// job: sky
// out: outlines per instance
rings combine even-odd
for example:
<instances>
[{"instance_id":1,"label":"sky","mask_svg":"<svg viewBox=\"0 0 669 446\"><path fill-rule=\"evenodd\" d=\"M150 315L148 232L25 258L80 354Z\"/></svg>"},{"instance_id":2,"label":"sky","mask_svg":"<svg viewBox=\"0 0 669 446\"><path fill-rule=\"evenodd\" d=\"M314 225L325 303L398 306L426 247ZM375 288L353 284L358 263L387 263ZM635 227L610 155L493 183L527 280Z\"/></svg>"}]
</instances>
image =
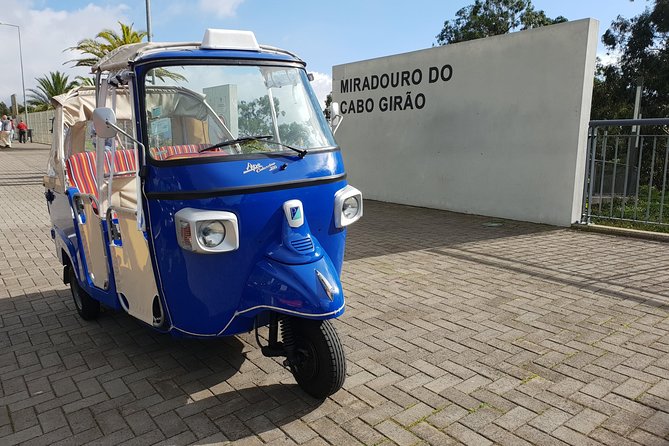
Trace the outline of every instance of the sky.
<instances>
[{"instance_id":1,"label":"sky","mask_svg":"<svg viewBox=\"0 0 669 446\"><path fill-rule=\"evenodd\" d=\"M432 46L445 21L454 18L456 11L474 0L414 0L410 2L391 2L387 0L340 0L336 2L293 0L281 1L261 0L151 0L153 41L201 41L205 28L244 29L254 31L259 43L280 47L295 53L308 63L307 70L315 74L312 85L321 102L331 90L332 67L341 64L428 48ZM67 61L77 57L77 53L67 50L83 38L92 38L101 30L107 28L118 29L118 21L133 23L135 29L146 30L145 0L2 0L0 22L20 25L26 90L36 86L35 78L57 70L65 72L71 77L88 75L88 69L72 67ZM562 15L571 20L591 17L600 20L600 36L617 16L632 17L652 4L646 0L533 0L535 9L545 11L550 18ZM0 100L7 104L13 92L22 103L21 75L17 28L0 25L3 53L0 59ZM605 58L605 48L600 44L598 55Z\"/></svg>"}]
</instances>

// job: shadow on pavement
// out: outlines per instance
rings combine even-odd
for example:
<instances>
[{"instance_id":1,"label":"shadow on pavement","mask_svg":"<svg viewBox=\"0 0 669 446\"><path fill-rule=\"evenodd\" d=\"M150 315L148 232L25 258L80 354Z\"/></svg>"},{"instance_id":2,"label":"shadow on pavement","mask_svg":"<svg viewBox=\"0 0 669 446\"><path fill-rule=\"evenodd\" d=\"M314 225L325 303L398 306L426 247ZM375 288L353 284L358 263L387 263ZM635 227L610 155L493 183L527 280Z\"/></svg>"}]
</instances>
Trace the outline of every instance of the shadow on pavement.
<instances>
[{"instance_id":1,"label":"shadow on pavement","mask_svg":"<svg viewBox=\"0 0 669 446\"><path fill-rule=\"evenodd\" d=\"M104 433L105 420L122 417L127 426L132 425L133 417L151 417L156 424L157 441L170 437L174 422L185 427L183 420L196 415L200 422L211 423L212 434L224 434L227 439L234 440L260 434L301 417L322 404L307 395L295 384L262 384L272 372L275 382L292 376L275 361L261 356L256 346L244 341L241 337L228 337L209 340L181 339L156 332L125 314L105 309L96 321L83 321L77 315L68 289L0 299L0 398L8 417L27 407L47 405L61 408L67 417L79 417L87 411L102 429L95 442L119 434L118 429ZM13 434L13 426L3 426L0 416L0 445L4 436ZM161 424L161 419L173 422Z\"/></svg>"},{"instance_id":2,"label":"shadow on pavement","mask_svg":"<svg viewBox=\"0 0 669 446\"><path fill-rule=\"evenodd\" d=\"M562 228L482 216L463 214L439 210L365 200L363 218L348 229L346 252L345 260L349 261L364 258L439 247L445 247L467 243L558 230ZM485 226L491 223L502 223L502 226Z\"/></svg>"},{"instance_id":3,"label":"shadow on pavement","mask_svg":"<svg viewBox=\"0 0 669 446\"><path fill-rule=\"evenodd\" d=\"M612 276L598 275L594 276L589 273L552 267L540 259L536 259L532 262L510 257L470 251L465 249L451 248L447 249L431 249L429 252L465 262L469 262L505 270L522 275L526 275L543 280L573 287L621 300L628 300L639 303L659 307L669 307L669 291L665 288L658 289L648 286L636 286L626 282L627 276L617 274ZM665 270L664 266L634 271L633 275L652 275Z\"/></svg>"}]
</instances>

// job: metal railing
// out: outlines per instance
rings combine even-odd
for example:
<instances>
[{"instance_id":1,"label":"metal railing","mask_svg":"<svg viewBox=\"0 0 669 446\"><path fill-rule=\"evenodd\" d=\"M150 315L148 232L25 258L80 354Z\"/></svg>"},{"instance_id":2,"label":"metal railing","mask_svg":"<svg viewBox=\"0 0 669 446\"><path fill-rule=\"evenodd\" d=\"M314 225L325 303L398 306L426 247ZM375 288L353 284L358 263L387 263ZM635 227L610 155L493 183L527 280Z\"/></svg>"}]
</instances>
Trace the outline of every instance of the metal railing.
<instances>
[{"instance_id":1,"label":"metal railing","mask_svg":"<svg viewBox=\"0 0 669 446\"><path fill-rule=\"evenodd\" d=\"M669 227L669 193L668 189L669 147L669 119L627 119L623 120L596 120L589 123L587 168L584 185L581 223L588 224L592 223L609 224L614 221L637 223L651 227L656 226Z\"/></svg>"}]
</instances>

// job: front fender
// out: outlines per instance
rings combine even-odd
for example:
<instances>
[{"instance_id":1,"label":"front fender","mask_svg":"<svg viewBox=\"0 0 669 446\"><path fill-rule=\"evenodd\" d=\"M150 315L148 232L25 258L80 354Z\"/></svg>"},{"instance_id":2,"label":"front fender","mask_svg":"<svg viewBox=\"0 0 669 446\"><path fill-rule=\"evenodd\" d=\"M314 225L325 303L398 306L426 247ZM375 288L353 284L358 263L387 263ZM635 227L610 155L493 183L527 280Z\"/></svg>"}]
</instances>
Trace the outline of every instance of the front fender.
<instances>
[{"instance_id":1,"label":"front fender","mask_svg":"<svg viewBox=\"0 0 669 446\"><path fill-rule=\"evenodd\" d=\"M256 264L250 276L241 301L240 313L249 311L265 309L285 314L314 319L328 319L337 317L344 312L344 296L340 280L336 269L328 256L324 255L317 261L305 264L286 264L268 258L264 258ZM328 293L325 288L330 288Z\"/></svg>"}]
</instances>

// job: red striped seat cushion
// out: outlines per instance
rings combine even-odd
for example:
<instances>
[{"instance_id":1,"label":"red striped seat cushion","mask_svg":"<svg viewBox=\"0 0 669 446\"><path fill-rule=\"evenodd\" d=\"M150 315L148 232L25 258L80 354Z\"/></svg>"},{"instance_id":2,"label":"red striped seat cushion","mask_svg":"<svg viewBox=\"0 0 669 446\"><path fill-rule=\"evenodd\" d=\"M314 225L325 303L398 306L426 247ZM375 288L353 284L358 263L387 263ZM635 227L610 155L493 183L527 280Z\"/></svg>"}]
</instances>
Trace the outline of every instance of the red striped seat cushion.
<instances>
[{"instance_id":1,"label":"red striped seat cushion","mask_svg":"<svg viewBox=\"0 0 669 446\"><path fill-rule=\"evenodd\" d=\"M76 187L80 193L91 194L98 197L98 189L96 177L97 171L95 161L95 152L83 152L71 155L66 162L66 169L69 180L72 186Z\"/></svg>"},{"instance_id":2,"label":"red striped seat cushion","mask_svg":"<svg viewBox=\"0 0 669 446\"><path fill-rule=\"evenodd\" d=\"M84 152L73 154L66 162L66 171L71 184L84 194L91 194L98 198L97 171L95 157L95 152ZM135 155L135 149L115 150L114 163L114 172L132 172L136 171ZM111 151L106 151L104 169L105 173L109 173L111 162Z\"/></svg>"},{"instance_id":3,"label":"red striped seat cushion","mask_svg":"<svg viewBox=\"0 0 669 446\"><path fill-rule=\"evenodd\" d=\"M118 150L115 152L114 165L114 173L123 172L136 172L135 149L126 149L124 150Z\"/></svg>"},{"instance_id":4,"label":"red striped seat cushion","mask_svg":"<svg viewBox=\"0 0 669 446\"><path fill-rule=\"evenodd\" d=\"M179 155L190 154L194 154L198 153L202 149L207 147L211 144L191 144L189 145L185 145L165 146L157 148L150 148L150 152L154 159L162 160Z\"/></svg>"}]
</instances>

